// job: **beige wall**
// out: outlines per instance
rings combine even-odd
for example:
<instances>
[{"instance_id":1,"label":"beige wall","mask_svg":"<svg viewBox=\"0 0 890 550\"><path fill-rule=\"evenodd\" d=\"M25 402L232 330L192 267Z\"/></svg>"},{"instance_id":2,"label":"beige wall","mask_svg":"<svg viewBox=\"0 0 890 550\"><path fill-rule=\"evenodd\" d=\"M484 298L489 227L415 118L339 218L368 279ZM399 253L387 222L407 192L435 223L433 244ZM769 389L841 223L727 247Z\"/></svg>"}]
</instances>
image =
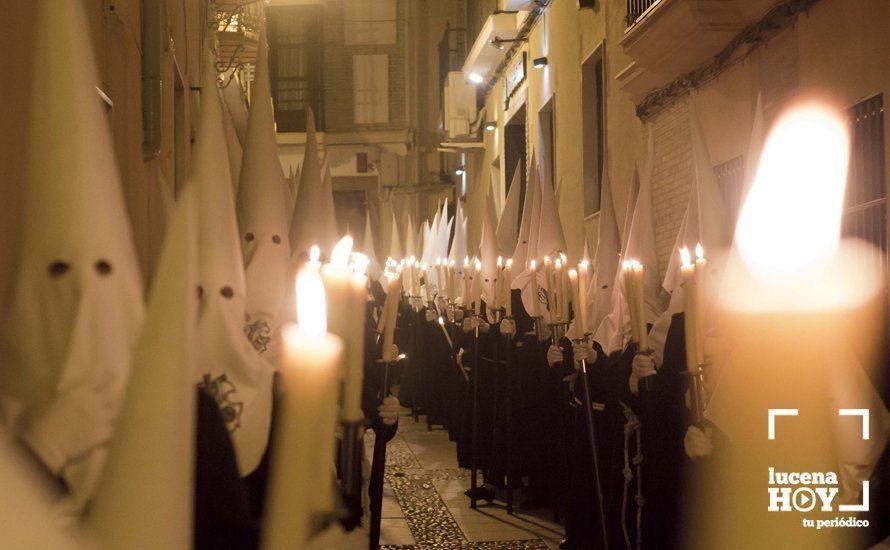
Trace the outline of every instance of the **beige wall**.
<instances>
[{"instance_id":1,"label":"beige wall","mask_svg":"<svg viewBox=\"0 0 890 550\"><path fill-rule=\"evenodd\" d=\"M578 10L575 0L553 0L530 34L526 48L529 60L546 55L549 63L545 69L530 68L526 86L529 146L538 151L538 110L555 94L555 160L560 212L570 254L577 258L586 235L595 248L597 215L583 221L582 146L581 110L584 99L581 94L581 63L603 43L606 78L606 159L619 227L623 227L627 194L635 163L645 163L644 137L651 131L655 133L655 178L653 189L655 226L660 273L664 272L688 198L692 173L688 102L694 101L714 166L746 153L757 94L762 93L768 122L792 99L817 94L844 108L867 96L882 91L890 102L890 4L883 0L823 0L801 16L795 25L776 36L740 64L734 65L693 93L681 98L644 124L636 115L634 101L615 78L631 61L620 44L626 30L624 0L602 0L595 9ZM486 101L487 111L496 113L500 134L506 119L502 104L503 84L499 81ZM485 193L469 189L470 213L480 212ZM485 159L493 158L504 144L486 141ZM890 125L885 124L885 145L890 150ZM501 186L505 176L501 169Z\"/></svg>"}]
</instances>

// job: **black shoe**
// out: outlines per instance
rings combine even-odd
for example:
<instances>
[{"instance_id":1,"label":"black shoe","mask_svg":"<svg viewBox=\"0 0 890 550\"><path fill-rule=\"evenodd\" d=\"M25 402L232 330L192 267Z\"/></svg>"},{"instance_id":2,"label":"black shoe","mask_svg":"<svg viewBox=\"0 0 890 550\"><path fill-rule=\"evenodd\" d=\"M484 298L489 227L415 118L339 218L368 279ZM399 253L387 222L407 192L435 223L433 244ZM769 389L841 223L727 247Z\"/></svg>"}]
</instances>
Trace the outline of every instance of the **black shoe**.
<instances>
[{"instance_id":1,"label":"black shoe","mask_svg":"<svg viewBox=\"0 0 890 550\"><path fill-rule=\"evenodd\" d=\"M471 499L475 497L476 500L482 500L486 501L490 504L492 503L495 497L495 489L487 484L474 488L468 489L463 493Z\"/></svg>"}]
</instances>

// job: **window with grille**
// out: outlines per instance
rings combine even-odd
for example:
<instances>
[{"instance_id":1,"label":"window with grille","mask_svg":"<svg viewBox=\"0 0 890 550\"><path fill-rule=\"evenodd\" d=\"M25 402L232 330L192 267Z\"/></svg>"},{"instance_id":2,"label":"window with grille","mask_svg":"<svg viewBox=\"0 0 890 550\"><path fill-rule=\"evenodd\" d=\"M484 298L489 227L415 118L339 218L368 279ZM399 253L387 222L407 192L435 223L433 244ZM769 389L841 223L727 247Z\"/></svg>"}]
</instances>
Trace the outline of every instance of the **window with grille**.
<instances>
[{"instance_id":1,"label":"window with grille","mask_svg":"<svg viewBox=\"0 0 890 550\"><path fill-rule=\"evenodd\" d=\"M323 42L322 37L323 7L318 5L268 7L268 22L272 92L278 132L304 132L306 128L307 112L310 107L313 111L317 129L324 130L323 101Z\"/></svg>"},{"instance_id":2,"label":"window with grille","mask_svg":"<svg viewBox=\"0 0 890 550\"><path fill-rule=\"evenodd\" d=\"M389 56L385 54L376 54L366 55L353 55L353 89L354 123L359 124L384 124L389 122L389 73Z\"/></svg>"},{"instance_id":3,"label":"window with grille","mask_svg":"<svg viewBox=\"0 0 890 550\"><path fill-rule=\"evenodd\" d=\"M847 181L845 210L843 221L843 235L851 237L857 237L870 242L886 254L887 247L886 194L884 175L884 118L883 95L879 94L866 99L851 107L847 112L851 140L850 161Z\"/></svg>"}]
</instances>

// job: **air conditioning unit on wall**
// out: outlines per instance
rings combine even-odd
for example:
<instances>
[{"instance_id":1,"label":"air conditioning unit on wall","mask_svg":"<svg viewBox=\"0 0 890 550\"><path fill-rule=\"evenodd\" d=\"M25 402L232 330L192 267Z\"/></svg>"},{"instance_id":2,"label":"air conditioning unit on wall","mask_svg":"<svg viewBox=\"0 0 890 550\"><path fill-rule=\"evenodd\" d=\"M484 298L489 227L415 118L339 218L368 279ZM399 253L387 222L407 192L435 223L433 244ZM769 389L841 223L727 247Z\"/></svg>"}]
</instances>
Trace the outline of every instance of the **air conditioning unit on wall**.
<instances>
[{"instance_id":1,"label":"air conditioning unit on wall","mask_svg":"<svg viewBox=\"0 0 890 550\"><path fill-rule=\"evenodd\" d=\"M446 140L460 136L467 136L470 131L470 124L475 119L476 111L476 86L466 82L462 71L450 71L447 77L444 89L443 114L443 122Z\"/></svg>"}]
</instances>

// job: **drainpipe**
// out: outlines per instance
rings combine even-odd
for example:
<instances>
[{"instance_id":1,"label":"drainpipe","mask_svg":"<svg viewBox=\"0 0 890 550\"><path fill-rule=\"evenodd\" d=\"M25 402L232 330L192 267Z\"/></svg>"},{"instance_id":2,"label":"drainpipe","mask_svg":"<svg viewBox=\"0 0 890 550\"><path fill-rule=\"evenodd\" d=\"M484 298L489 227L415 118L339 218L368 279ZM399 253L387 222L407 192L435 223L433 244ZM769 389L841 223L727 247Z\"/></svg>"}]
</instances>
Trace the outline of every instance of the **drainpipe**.
<instances>
[{"instance_id":1,"label":"drainpipe","mask_svg":"<svg viewBox=\"0 0 890 550\"><path fill-rule=\"evenodd\" d=\"M143 132L143 160L147 162L152 160L160 155L161 145L161 34L161 0L142 0L141 26L142 44L141 67Z\"/></svg>"}]
</instances>

